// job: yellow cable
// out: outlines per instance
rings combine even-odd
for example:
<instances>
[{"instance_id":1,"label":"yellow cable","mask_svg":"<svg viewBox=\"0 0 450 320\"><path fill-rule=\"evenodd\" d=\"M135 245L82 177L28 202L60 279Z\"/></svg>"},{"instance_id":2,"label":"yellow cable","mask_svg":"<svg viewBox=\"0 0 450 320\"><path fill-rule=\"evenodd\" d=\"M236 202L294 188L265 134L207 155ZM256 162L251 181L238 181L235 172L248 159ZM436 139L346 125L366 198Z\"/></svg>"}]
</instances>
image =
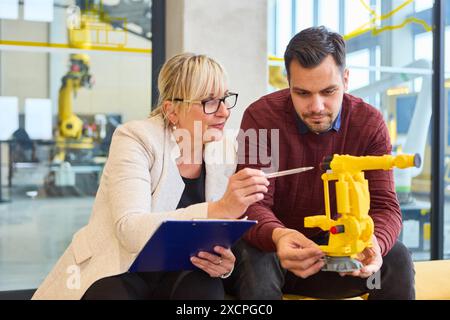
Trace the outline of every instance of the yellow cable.
<instances>
[{"instance_id":1,"label":"yellow cable","mask_svg":"<svg viewBox=\"0 0 450 320\"><path fill-rule=\"evenodd\" d=\"M363 6L365 8L375 17L378 17L378 15L375 11L371 9L369 5L363 0L360 0L360 2Z\"/></svg>"},{"instance_id":2,"label":"yellow cable","mask_svg":"<svg viewBox=\"0 0 450 320\"><path fill-rule=\"evenodd\" d=\"M407 24L412 23L416 23L422 25L426 31L430 31L433 29L426 22L420 19L418 19L414 17L411 17L404 20L403 23L399 24L400 25L387 26L377 29L373 29L373 35L377 35L387 30L393 30L402 28L406 26Z\"/></svg>"},{"instance_id":3,"label":"yellow cable","mask_svg":"<svg viewBox=\"0 0 450 320\"><path fill-rule=\"evenodd\" d=\"M344 39L347 40L351 39L368 32L372 31L373 35L378 35L378 34L387 30L392 30L401 28L405 26L410 23L416 23L422 25L426 31L431 31L432 27L426 23L426 21L412 17L405 19L402 24L391 26L386 26L381 28L373 27L367 27L374 24L377 20L382 21L388 19L408 5L412 3L415 0L408 0L401 4L393 10L383 15L379 16L375 11L370 8L364 0L360 0L361 4L374 16L369 22L365 23L348 34L344 36Z\"/></svg>"},{"instance_id":4,"label":"yellow cable","mask_svg":"<svg viewBox=\"0 0 450 320\"><path fill-rule=\"evenodd\" d=\"M407 0L396 8L389 12L383 15L379 16L377 15L368 22L364 24L355 30L356 31L365 27L368 25L371 25L373 24L378 20L376 19L380 19L380 21L385 20L391 17L405 7L414 1L415 0Z\"/></svg>"}]
</instances>

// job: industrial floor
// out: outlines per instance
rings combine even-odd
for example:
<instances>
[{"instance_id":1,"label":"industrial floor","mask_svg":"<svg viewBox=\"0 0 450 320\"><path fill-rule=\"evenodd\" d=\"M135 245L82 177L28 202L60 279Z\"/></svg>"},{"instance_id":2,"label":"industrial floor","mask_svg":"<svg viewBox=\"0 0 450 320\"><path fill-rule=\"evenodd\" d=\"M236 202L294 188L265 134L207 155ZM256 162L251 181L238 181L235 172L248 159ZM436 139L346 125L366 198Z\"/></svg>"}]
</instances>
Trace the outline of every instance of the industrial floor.
<instances>
[{"instance_id":1,"label":"industrial floor","mask_svg":"<svg viewBox=\"0 0 450 320\"><path fill-rule=\"evenodd\" d=\"M70 242L73 234L80 228L88 222L94 198L90 198L20 199L14 199L9 203L0 203L0 291L36 288L53 266Z\"/></svg>"}]
</instances>

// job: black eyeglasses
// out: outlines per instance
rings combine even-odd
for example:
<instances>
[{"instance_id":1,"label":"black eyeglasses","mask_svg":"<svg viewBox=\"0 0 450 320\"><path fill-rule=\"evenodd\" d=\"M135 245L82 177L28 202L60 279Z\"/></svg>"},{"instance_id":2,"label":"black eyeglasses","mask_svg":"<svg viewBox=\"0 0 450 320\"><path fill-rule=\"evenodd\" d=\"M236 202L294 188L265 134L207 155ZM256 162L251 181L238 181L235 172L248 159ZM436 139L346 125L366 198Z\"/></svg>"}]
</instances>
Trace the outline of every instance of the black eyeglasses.
<instances>
[{"instance_id":1,"label":"black eyeglasses","mask_svg":"<svg viewBox=\"0 0 450 320\"><path fill-rule=\"evenodd\" d=\"M192 103L198 103L202 104L203 110L205 114L213 114L215 113L219 110L221 102L222 104L223 102L227 109L231 109L236 106L237 103L238 93L229 92L228 94L221 98L217 99L208 99L196 101L190 100L185 100L180 98L176 98L172 100L177 102Z\"/></svg>"}]
</instances>

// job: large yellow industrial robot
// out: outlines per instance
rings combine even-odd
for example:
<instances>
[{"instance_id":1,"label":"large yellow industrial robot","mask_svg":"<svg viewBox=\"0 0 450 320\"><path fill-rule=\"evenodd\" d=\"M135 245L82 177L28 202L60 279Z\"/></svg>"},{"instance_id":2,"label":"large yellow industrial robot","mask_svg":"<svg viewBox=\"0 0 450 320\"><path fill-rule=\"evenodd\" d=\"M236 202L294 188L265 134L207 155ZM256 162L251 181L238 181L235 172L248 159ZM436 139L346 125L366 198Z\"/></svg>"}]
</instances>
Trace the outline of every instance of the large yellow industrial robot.
<instances>
[{"instance_id":1,"label":"large yellow industrial robot","mask_svg":"<svg viewBox=\"0 0 450 320\"><path fill-rule=\"evenodd\" d=\"M368 182L364 177L364 171L371 170L390 170L395 167L402 169L421 166L421 159L419 155L404 155L364 156L335 155L325 159L321 166L327 172L322 175L324 186L325 214L305 218L305 227L309 228L318 227L325 231L329 231L328 245L319 246L326 253L324 271L349 272L361 269L363 264L355 258L365 249L372 247L372 237L374 230L374 223L369 215L370 203L370 198ZM336 196L338 220L331 219L329 192L329 181L336 181Z\"/></svg>"},{"instance_id":2,"label":"large yellow industrial robot","mask_svg":"<svg viewBox=\"0 0 450 320\"><path fill-rule=\"evenodd\" d=\"M65 161L66 153L67 149L93 149L93 137L82 137L83 127L83 121L77 115L73 113L73 99L80 88L91 88L93 83L91 74L89 72L89 56L82 54L70 54L70 65L69 70L62 79L61 87L59 91L58 108L58 127L56 141L58 151L54 162L61 162Z\"/></svg>"}]
</instances>

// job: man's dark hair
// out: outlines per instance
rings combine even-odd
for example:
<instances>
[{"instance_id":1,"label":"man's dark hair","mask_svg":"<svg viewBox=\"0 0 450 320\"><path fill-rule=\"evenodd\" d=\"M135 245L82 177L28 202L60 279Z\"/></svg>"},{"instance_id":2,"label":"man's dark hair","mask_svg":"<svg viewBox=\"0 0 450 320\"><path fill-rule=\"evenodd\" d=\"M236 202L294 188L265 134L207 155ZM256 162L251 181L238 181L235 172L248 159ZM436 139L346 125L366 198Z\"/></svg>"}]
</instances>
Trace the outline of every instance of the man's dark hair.
<instances>
[{"instance_id":1,"label":"man's dark hair","mask_svg":"<svg viewBox=\"0 0 450 320\"><path fill-rule=\"evenodd\" d=\"M294 36L289 43L286 49L284 57L285 61L285 65L289 80L290 76L290 72L289 68L293 59L296 59L303 68L312 68L318 66L327 56L331 54L342 73L345 68L345 59L346 53L345 42L343 38L340 34L329 31L324 25L319 27L312 27L301 31Z\"/></svg>"}]
</instances>

